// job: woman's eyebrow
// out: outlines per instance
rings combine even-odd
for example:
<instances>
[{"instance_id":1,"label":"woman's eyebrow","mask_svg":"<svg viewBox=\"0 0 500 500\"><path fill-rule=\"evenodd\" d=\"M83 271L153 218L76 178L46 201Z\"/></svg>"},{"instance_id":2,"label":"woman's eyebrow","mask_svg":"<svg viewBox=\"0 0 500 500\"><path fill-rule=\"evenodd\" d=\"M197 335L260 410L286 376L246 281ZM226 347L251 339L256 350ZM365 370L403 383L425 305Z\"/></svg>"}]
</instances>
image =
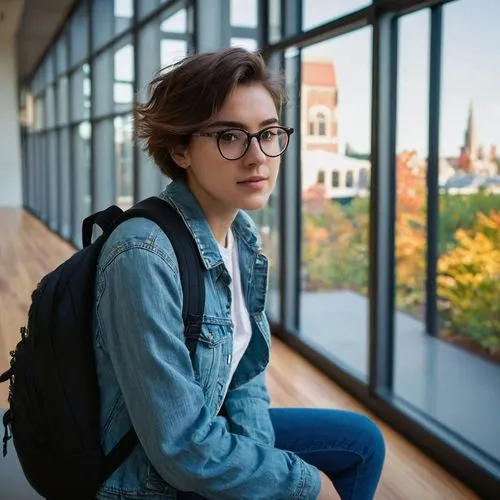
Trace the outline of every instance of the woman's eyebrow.
<instances>
[{"instance_id":1,"label":"woman's eyebrow","mask_svg":"<svg viewBox=\"0 0 500 500\"><path fill-rule=\"evenodd\" d=\"M248 130L248 127L244 124L240 122L232 121L221 120L210 124L207 128L222 126L240 128ZM263 121L259 124L259 127L263 127L274 124L278 123L278 119L274 117L275 118L270 118Z\"/></svg>"}]
</instances>

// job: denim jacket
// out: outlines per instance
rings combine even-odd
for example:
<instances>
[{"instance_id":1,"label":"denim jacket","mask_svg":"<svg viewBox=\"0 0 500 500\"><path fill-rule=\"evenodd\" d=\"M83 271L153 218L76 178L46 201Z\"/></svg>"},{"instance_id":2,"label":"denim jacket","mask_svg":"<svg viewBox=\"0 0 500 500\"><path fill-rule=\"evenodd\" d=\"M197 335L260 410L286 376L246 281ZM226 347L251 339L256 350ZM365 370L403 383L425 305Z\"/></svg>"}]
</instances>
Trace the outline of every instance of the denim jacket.
<instances>
[{"instance_id":1,"label":"denim jacket","mask_svg":"<svg viewBox=\"0 0 500 500\"><path fill-rule=\"evenodd\" d=\"M253 223L248 215L240 210L232 227L238 247L242 287L252 326L251 341L233 377L226 396L223 400L231 363L233 325L231 319L230 277L224 265L214 237L199 204L183 181L173 181L161 194L182 216L195 239L205 267L206 301L201 334L193 364L185 344L182 315L182 292L176 258L169 239L154 222L141 218L130 219L116 229L105 244L99 257L95 291L94 324L94 343L101 396L100 426L103 449L107 453L133 425L141 442L126 460L103 484L98 495L99 499L145 498L151 500L177 499L177 491L193 491L211 500L316 499L320 489L319 471L294 454L274 448L274 434L268 411L269 397L265 385L265 369L269 362L270 332L264 309L267 291L268 261L261 252ZM224 416L219 414L224 403Z\"/></svg>"}]
</instances>

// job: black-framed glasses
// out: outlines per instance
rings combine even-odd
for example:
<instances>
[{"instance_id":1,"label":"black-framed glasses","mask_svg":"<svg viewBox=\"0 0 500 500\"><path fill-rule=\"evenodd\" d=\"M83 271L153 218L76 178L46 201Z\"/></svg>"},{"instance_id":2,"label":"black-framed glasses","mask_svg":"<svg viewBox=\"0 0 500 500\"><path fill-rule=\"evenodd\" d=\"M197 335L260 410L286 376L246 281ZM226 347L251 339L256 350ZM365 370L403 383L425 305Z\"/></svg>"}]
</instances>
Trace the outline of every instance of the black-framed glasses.
<instances>
[{"instance_id":1,"label":"black-framed glasses","mask_svg":"<svg viewBox=\"0 0 500 500\"><path fill-rule=\"evenodd\" d=\"M243 157L248 150L252 139L256 138L259 144L261 150L267 157L277 157L283 154L289 143L290 135L294 132L293 128L278 126L270 126L252 134L241 128L234 128L211 132L202 132L190 134L194 136L215 138L220 153L226 160L237 160Z\"/></svg>"}]
</instances>

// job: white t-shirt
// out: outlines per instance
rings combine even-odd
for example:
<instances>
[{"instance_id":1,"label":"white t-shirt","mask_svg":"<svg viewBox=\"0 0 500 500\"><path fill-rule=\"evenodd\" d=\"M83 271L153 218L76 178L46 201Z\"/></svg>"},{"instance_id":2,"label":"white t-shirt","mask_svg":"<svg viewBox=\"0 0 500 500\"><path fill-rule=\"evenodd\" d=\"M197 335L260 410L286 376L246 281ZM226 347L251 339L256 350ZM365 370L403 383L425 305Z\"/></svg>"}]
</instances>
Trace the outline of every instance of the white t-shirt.
<instances>
[{"instance_id":1,"label":"white t-shirt","mask_svg":"<svg viewBox=\"0 0 500 500\"><path fill-rule=\"evenodd\" d=\"M225 397L228 387L236 369L246 350L250 342L251 336L251 325L248 311L244 299L241 282L237 245L231 230L229 229L227 239L227 247L218 244L222 258L231 278L230 288L232 300L231 309L232 321L234 326L233 335L233 350L231 358L231 364L230 373L223 397Z\"/></svg>"}]
</instances>

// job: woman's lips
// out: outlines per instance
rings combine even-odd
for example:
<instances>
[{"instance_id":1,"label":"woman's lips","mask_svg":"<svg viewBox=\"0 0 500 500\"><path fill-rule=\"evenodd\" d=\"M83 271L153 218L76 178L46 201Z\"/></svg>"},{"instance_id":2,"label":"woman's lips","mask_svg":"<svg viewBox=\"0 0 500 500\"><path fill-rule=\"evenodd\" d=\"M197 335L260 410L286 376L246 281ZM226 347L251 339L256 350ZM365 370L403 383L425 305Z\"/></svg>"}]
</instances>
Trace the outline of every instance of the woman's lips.
<instances>
[{"instance_id":1,"label":"woman's lips","mask_svg":"<svg viewBox=\"0 0 500 500\"><path fill-rule=\"evenodd\" d=\"M267 180L266 178L256 178L254 179L247 180L245 181L241 181L238 183L240 186L248 188L254 190L258 190L263 189Z\"/></svg>"}]
</instances>

